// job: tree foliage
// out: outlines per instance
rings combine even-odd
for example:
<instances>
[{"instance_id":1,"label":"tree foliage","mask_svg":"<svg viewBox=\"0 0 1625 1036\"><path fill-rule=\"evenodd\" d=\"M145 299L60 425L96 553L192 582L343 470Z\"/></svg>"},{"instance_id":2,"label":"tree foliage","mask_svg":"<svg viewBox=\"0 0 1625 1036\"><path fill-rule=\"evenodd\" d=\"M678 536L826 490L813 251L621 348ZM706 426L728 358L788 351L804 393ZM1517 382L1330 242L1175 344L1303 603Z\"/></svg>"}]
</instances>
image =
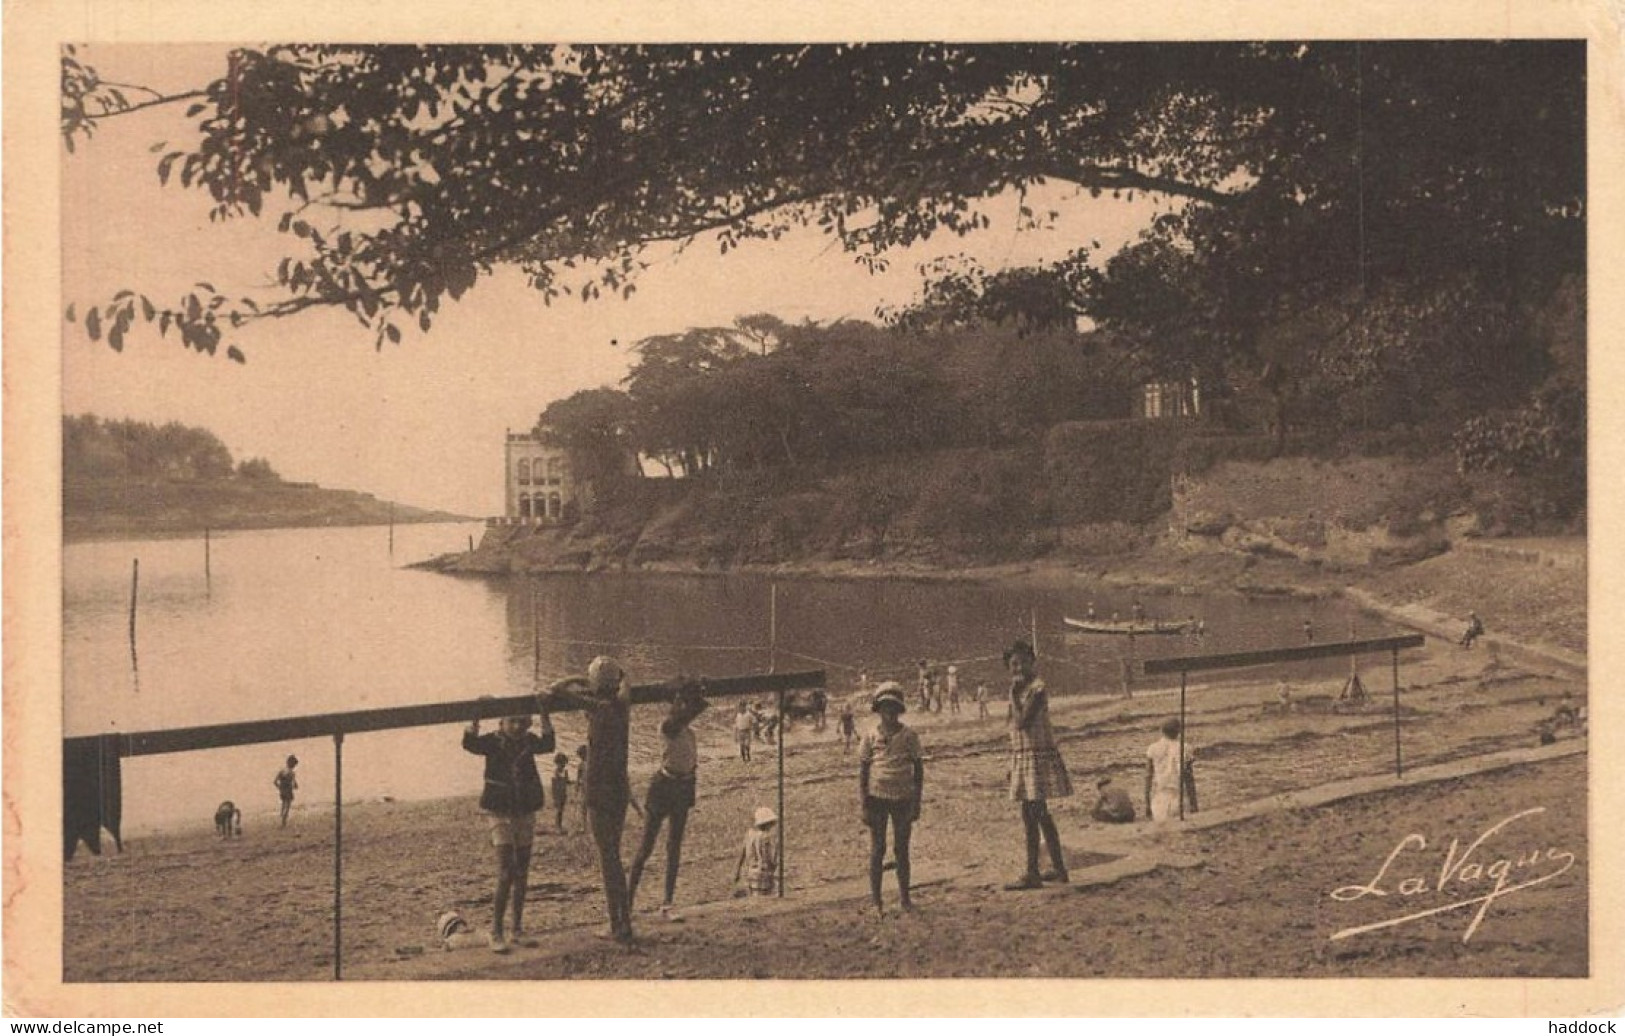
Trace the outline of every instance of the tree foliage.
<instances>
[{"instance_id":1,"label":"tree foliage","mask_svg":"<svg viewBox=\"0 0 1625 1036\"><path fill-rule=\"evenodd\" d=\"M84 478L135 477L201 480L224 479L233 473L233 460L227 447L209 431L172 422L160 426L133 420L104 420L89 414L63 417L63 468L65 480Z\"/></svg>"}]
</instances>

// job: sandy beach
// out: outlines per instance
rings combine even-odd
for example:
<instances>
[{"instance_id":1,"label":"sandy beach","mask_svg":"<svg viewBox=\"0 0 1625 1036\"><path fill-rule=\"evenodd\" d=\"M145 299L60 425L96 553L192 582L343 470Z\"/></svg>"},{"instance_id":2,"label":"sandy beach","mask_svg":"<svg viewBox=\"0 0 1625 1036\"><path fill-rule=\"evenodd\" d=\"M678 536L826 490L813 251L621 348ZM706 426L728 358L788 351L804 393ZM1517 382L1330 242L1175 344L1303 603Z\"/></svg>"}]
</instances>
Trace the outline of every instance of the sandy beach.
<instances>
[{"instance_id":1,"label":"sandy beach","mask_svg":"<svg viewBox=\"0 0 1625 1036\"><path fill-rule=\"evenodd\" d=\"M793 730L785 758L786 897L769 900L733 899L732 870L754 806L776 804L776 756L763 744L750 764L735 760L720 726L706 728L698 806L690 819L678 895L681 923L639 914L637 943L626 949L594 937L605 915L595 858L573 807L562 835L544 814L530 877L527 926L543 943L502 958L480 948L446 952L434 941L433 919L454 907L479 925L489 924L494 867L474 798L479 764L469 759L469 796L441 801L347 803L343 811L342 960L346 980L601 978L785 978L1001 976L1204 977L1331 976L1583 976L1588 972L1584 736L1568 728L1545 754L1519 763L1474 763L1538 745L1535 728L1562 700L1585 701L1585 673L1435 639L1403 657L1402 749L1409 780L1392 782L1394 738L1387 668L1371 665L1372 699L1336 710L1307 693L1283 710L1274 680L1191 687L1190 742L1197 752L1202 811L1188 825L1106 826L1088 819L1095 777L1109 773L1140 803L1144 750L1178 702L1167 688L1123 696L1058 698L1051 710L1079 795L1053 803L1074 881L1033 893L1001 890L1021 870L1020 817L1007 797L1003 701L982 721L971 702L959 716L907 714L928 755L924 814L913 839L917 912L878 917L866 907L866 834L857 817L856 758L828 731ZM284 829L258 821L238 840L189 831L137 839L120 855L75 858L65 870L64 977L68 982L326 981L334 975L334 828L331 807L309 806ZM1491 902L1475 925L1473 905L1335 940L1334 933L1482 896L1495 882L1482 871L1504 855L1540 883ZM1370 782L1327 804L1298 806L1274 797L1364 779ZM1465 846L1500 823L1474 857L1478 872L1442 862L1453 838ZM657 903L663 841L640 893L640 910ZM1391 895L1332 896L1381 877ZM622 855L631 859L642 825L630 816ZM1454 763L1459 776L1423 780L1428 767ZM1409 835L1421 835L1386 870L1383 863ZM634 725L657 725L658 709L639 709ZM1408 895L1398 895L1399 881L1420 875ZM886 903L896 904L895 880L887 874Z\"/></svg>"}]
</instances>

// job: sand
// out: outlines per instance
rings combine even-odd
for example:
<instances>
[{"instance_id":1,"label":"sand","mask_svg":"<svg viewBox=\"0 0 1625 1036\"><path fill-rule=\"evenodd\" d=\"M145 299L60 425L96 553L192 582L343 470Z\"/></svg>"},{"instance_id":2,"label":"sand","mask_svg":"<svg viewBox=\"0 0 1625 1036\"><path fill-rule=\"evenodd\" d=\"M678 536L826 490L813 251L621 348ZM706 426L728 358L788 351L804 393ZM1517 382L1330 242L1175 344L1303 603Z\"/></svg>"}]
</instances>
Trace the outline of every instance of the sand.
<instances>
[{"instance_id":1,"label":"sand","mask_svg":"<svg viewBox=\"0 0 1625 1036\"><path fill-rule=\"evenodd\" d=\"M1018 808L1006 798L1002 701L991 718L910 715L929 757L924 811L914 842L916 912L878 917L866 907L866 832L858 822L855 753L845 754L831 729L793 731L786 757L785 826L788 893L783 900L732 899L733 867L754 806L777 805L774 750L762 745L749 765L732 758L723 733L710 731L676 899L688 912L679 924L639 914L637 943L627 949L595 938L605 914L595 859L573 808L563 835L545 818L530 879L527 926L544 944L500 958L481 948L446 953L433 942L433 919L448 908L488 925L495 869L474 802L480 764L469 758L469 797L441 801L346 804L343 814L342 965L345 979L400 980L555 978L785 978L997 976L1230 977L1265 976L1577 976L1587 974L1586 755L1582 752L1448 781L1414 784L1302 810L1268 807L1258 817L1208 827L1114 830L1087 819L1095 777L1110 773L1140 802L1143 752L1176 702L1166 693L1058 699L1052 711L1080 795L1053 804L1078 885L1019 893L998 888L1022 868ZM122 855L79 857L65 867L64 976L67 981L324 981L334 976L334 828L331 810L310 809L287 826L251 825L240 840L188 832L134 840ZM1191 721L1204 811L1222 811L1287 791L1393 770L1393 722L1381 694L1361 710L1277 709L1275 682L1193 688ZM1407 770L1536 744L1534 727L1567 692L1584 701L1584 673L1516 664L1433 641L1405 658L1402 742ZM1459 909L1339 940L1335 932L1482 895L1491 879L1438 881L1446 849L1529 809L1482 848L1500 854L1557 853L1528 863L1527 875L1573 853L1574 868L1491 903L1467 940L1475 908ZM1332 891L1372 881L1389 853L1412 833L1426 839L1389 870L1389 884L1420 875L1410 894L1334 899ZM1084 885L1127 858L1124 838L1140 847L1145 872ZM640 908L658 901L664 841L640 892ZM642 825L631 816L622 856L631 859ZM656 725L658 710L639 710L633 723ZM887 874L886 904L896 905L896 886Z\"/></svg>"}]
</instances>

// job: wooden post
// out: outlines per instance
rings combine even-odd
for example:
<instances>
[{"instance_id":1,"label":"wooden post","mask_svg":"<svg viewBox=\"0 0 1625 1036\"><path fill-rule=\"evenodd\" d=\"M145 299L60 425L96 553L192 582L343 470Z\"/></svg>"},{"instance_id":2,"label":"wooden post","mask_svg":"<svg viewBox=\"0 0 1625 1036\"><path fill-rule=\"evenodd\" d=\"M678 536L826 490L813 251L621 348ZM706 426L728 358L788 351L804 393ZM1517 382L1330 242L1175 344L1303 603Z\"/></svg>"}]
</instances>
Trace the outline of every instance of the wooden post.
<instances>
[{"instance_id":1,"label":"wooden post","mask_svg":"<svg viewBox=\"0 0 1625 1036\"><path fill-rule=\"evenodd\" d=\"M1396 777L1403 777L1400 736L1400 688L1398 672L1398 647L1392 649L1394 738L1394 752Z\"/></svg>"},{"instance_id":2,"label":"wooden post","mask_svg":"<svg viewBox=\"0 0 1625 1036\"><path fill-rule=\"evenodd\" d=\"M389 525L388 532L389 554L393 558L394 532L394 503L391 502L389 508Z\"/></svg>"},{"instance_id":3,"label":"wooden post","mask_svg":"<svg viewBox=\"0 0 1625 1036\"><path fill-rule=\"evenodd\" d=\"M531 593L530 600L532 611L533 655L533 686L539 689L541 671L540 632L537 594L533 586Z\"/></svg>"},{"instance_id":4,"label":"wooden post","mask_svg":"<svg viewBox=\"0 0 1625 1036\"><path fill-rule=\"evenodd\" d=\"M1033 651L1035 662L1039 656L1039 648L1038 629L1036 621L1036 609L1030 610L1030 630L1031 644Z\"/></svg>"},{"instance_id":5,"label":"wooden post","mask_svg":"<svg viewBox=\"0 0 1625 1036\"><path fill-rule=\"evenodd\" d=\"M472 554L474 551L474 543L471 533L468 536L468 553Z\"/></svg>"},{"instance_id":6,"label":"wooden post","mask_svg":"<svg viewBox=\"0 0 1625 1036\"><path fill-rule=\"evenodd\" d=\"M204 536L205 550L205 565L206 591L212 586L211 558L211 536L210 529L206 527Z\"/></svg>"},{"instance_id":7,"label":"wooden post","mask_svg":"<svg viewBox=\"0 0 1625 1036\"><path fill-rule=\"evenodd\" d=\"M135 665L137 638L137 607L139 576L139 559L135 558L132 564L132 583L130 595L129 624L129 637L132 661L132 665Z\"/></svg>"},{"instance_id":8,"label":"wooden post","mask_svg":"<svg viewBox=\"0 0 1625 1036\"><path fill-rule=\"evenodd\" d=\"M1187 672L1181 670L1180 699L1180 730L1178 775L1179 797L1179 817L1182 821L1185 816L1185 778L1186 706Z\"/></svg>"},{"instance_id":9,"label":"wooden post","mask_svg":"<svg viewBox=\"0 0 1625 1036\"><path fill-rule=\"evenodd\" d=\"M783 898L785 894L786 873L785 856L784 757L787 728L784 689L780 687L777 694L777 805L778 861L778 897ZM774 582L770 587L770 618L769 673L774 672L776 667L776 634L777 586Z\"/></svg>"},{"instance_id":10,"label":"wooden post","mask_svg":"<svg viewBox=\"0 0 1625 1036\"><path fill-rule=\"evenodd\" d=\"M333 977L336 982L342 979L342 759L343 732L334 733L335 765L334 863L333 934Z\"/></svg>"}]
</instances>

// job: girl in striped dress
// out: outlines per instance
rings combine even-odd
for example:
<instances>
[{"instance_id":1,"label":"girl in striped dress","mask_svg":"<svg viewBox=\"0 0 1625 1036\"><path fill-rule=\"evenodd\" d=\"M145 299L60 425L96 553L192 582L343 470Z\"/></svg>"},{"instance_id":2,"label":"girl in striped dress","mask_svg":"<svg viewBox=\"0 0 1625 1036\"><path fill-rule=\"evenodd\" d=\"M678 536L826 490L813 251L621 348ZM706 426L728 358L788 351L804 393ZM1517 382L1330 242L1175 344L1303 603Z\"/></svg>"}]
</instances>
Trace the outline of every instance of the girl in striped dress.
<instances>
[{"instance_id":1,"label":"girl in striped dress","mask_svg":"<svg viewBox=\"0 0 1625 1036\"><path fill-rule=\"evenodd\" d=\"M1047 692L1043 680L1037 675L1035 652L1028 642L1019 639L1003 654L1005 665L1011 676L1010 703L1011 758L1010 763L1010 798L1020 802L1025 833L1026 871L1020 879L1005 886L1009 890L1035 889L1047 880L1066 884L1069 878L1058 832L1047 806L1047 799L1070 796L1073 790L1067 770L1060 755L1048 714ZM1039 873L1040 838L1047 844L1052 870Z\"/></svg>"}]
</instances>

